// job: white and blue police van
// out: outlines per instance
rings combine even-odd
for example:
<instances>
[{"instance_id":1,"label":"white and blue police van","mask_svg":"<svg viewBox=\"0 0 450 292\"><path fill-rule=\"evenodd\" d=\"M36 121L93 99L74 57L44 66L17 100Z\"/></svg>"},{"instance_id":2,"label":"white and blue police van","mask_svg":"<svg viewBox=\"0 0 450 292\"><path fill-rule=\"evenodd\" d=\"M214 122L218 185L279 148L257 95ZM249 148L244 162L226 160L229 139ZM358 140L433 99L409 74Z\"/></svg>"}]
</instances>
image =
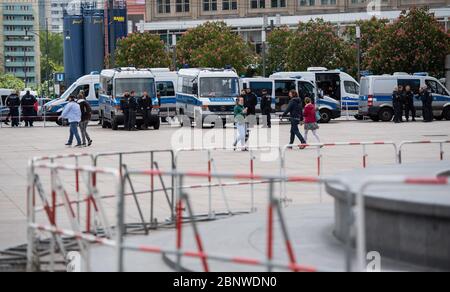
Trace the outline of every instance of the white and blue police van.
<instances>
[{"instance_id":1,"label":"white and blue police van","mask_svg":"<svg viewBox=\"0 0 450 292\"><path fill-rule=\"evenodd\" d=\"M100 77L100 81L101 87L99 97L100 120L103 128L111 128L117 131L120 125L125 125L124 114L121 108L121 102L125 93L135 91L135 97L141 97L146 91L152 99L152 103L153 107L150 119L150 126L156 130L160 128L159 107L159 99L157 98L155 76L150 69L137 69L133 67L121 68L102 70ZM143 122L143 118L138 110L136 117L136 124L139 128Z\"/></svg>"},{"instance_id":2,"label":"white and blue police van","mask_svg":"<svg viewBox=\"0 0 450 292\"><path fill-rule=\"evenodd\" d=\"M6 105L7 98L12 94L16 91L15 90L9 89L0 89L0 123L6 121L9 114L9 109Z\"/></svg>"},{"instance_id":3,"label":"white and blue police van","mask_svg":"<svg viewBox=\"0 0 450 292\"><path fill-rule=\"evenodd\" d=\"M83 90L86 99L92 108L92 116L91 120L95 121L99 121L99 99L100 79L100 75L94 71L93 73L81 77L68 88L60 97L49 102L44 106L45 116L47 121L54 121L61 125L61 121L57 119L61 114L68 102L67 100L69 96L77 96Z\"/></svg>"},{"instance_id":4,"label":"white and blue police van","mask_svg":"<svg viewBox=\"0 0 450 292\"><path fill-rule=\"evenodd\" d=\"M183 124L185 119L189 121L192 125L195 123L202 126L205 122L213 125L219 119L226 125L228 119L234 115L234 108L236 103L236 99L240 92L239 85L239 77L235 70L230 69L197 68L195 69L181 69L178 73L178 85L176 95L176 105L177 115L181 117Z\"/></svg>"},{"instance_id":5,"label":"white and blue police van","mask_svg":"<svg viewBox=\"0 0 450 292\"><path fill-rule=\"evenodd\" d=\"M415 73L412 75L405 73L399 72L392 75L382 75L366 76L361 79L361 84L359 104L359 114L365 117L369 117L372 121L382 121L386 122L392 120L394 113L392 97L394 89L399 86L410 86L414 94L414 104L417 111L416 113L419 117L423 115L422 106L422 102L418 94L420 88L426 86L431 93L433 98L433 111L434 117L438 120L446 119L450 121L450 95L448 90L441 83L438 79L430 76L426 73Z\"/></svg>"},{"instance_id":6,"label":"white and blue police van","mask_svg":"<svg viewBox=\"0 0 450 292\"><path fill-rule=\"evenodd\" d=\"M178 79L178 75L176 71L172 71L168 68L152 68L149 70L155 75L157 93L160 100L160 116L162 121L165 122L169 118L173 118L176 114L176 91Z\"/></svg>"},{"instance_id":7,"label":"white and blue police van","mask_svg":"<svg viewBox=\"0 0 450 292\"><path fill-rule=\"evenodd\" d=\"M328 97L337 101L340 103L340 108L344 115L348 117L353 116L358 119L362 118L358 114L359 88L359 84L353 77L346 73L339 70L329 70L323 67L311 67L303 72L281 72L273 74L270 78L294 78L312 81L316 87L320 97Z\"/></svg>"},{"instance_id":8,"label":"white and blue police van","mask_svg":"<svg viewBox=\"0 0 450 292\"><path fill-rule=\"evenodd\" d=\"M291 78L243 78L241 80L242 88L246 89L249 88L258 96L258 100L260 100L262 95L262 90L265 88L272 97L272 106L275 114L282 114L287 109L289 102L289 91L294 90L304 93L304 97L310 97L315 104L317 104L321 115L321 123L328 123L332 119L338 119L341 115L341 108L339 102L329 97L319 95L315 86L314 83L308 80ZM260 110L260 105L258 105L257 110Z\"/></svg>"}]
</instances>

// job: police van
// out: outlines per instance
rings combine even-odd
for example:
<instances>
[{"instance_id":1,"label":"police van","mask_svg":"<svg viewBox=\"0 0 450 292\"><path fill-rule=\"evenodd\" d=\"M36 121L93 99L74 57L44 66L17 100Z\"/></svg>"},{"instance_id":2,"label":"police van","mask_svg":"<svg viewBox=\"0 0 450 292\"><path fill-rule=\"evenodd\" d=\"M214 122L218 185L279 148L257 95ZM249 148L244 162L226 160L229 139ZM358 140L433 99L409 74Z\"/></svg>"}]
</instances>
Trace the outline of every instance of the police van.
<instances>
[{"instance_id":1,"label":"police van","mask_svg":"<svg viewBox=\"0 0 450 292\"><path fill-rule=\"evenodd\" d=\"M416 73L412 75L405 73L396 73L392 75L369 76L361 78L361 85L359 103L359 114L363 116L368 117L374 121L391 121L394 115L392 97L394 89L400 85L404 87L409 85L415 95L414 100L414 104L416 108L418 116L422 116L422 102L418 94L421 87L427 86L433 97L433 111L434 117L438 120L446 119L450 121L450 95L447 89L435 78L430 76L426 73Z\"/></svg>"},{"instance_id":2,"label":"police van","mask_svg":"<svg viewBox=\"0 0 450 292\"><path fill-rule=\"evenodd\" d=\"M0 89L0 123L6 121L9 113L9 109L6 105L6 101L9 95L10 95L15 92L15 90L9 89Z\"/></svg>"},{"instance_id":3,"label":"police van","mask_svg":"<svg viewBox=\"0 0 450 292\"><path fill-rule=\"evenodd\" d=\"M233 116L236 99L240 92L239 87L239 77L236 72L232 69L196 68L198 69L181 69L178 73L178 85L176 95L176 105L177 115L188 118L192 126L195 121L198 125L202 125L206 122L214 125L214 120L221 119L225 127L228 117Z\"/></svg>"},{"instance_id":4,"label":"police van","mask_svg":"<svg viewBox=\"0 0 450 292\"><path fill-rule=\"evenodd\" d=\"M157 94L160 99L160 117L164 123L168 118L176 116L176 91L178 79L178 75L176 71L172 71L168 68L150 68L151 72L155 75Z\"/></svg>"},{"instance_id":5,"label":"police van","mask_svg":"<svg viewBox=\"0 0 450 292\"><path fill-rule=\"evenodd\" d=\"M100 75L100 80L101 88L99 96L99 100L100 120L103 128L111 128L117 131L120 125L125 125L124 116L120 102L126 92L135 91L135 97L141 97L146 91L152 99L153 108L150 119L150 126L157 130L160 126L159 109L159 101L157 97L155 77L151 70L147 69L138 69L132 67L128 68L120 68L103 70ZM136 125L139 127L143 122L143 118L138 111L136 118Z\"/></svg>"},{"instance_id":6,"label":"police van","mask_svg":"<svg viewBox=\"0 0 450 292\"><path fill-rule=\"evenodd\" d=\"M284 112L287 108L289 103L289 92L294 89L298 92L303 92L306 96L311 98L314 103L318 105L321 116L321 123L329 123L331 119L335 119L341 117L341 108L339 102L329 97L325 96L326 97L319 96L315 85L310 81L302 79L286 78L244 78L240 80L244 89L249 88L258 96L259 101L262 95L262 90L266 89L272 97L272 106L275 113L280 114ZM260 110L260 105L258 105L257 110Z\"/></svg>"},{"instance_id":7,"label":"police van","mask_svg":"<svg viewBox=\"0 0 450 292\"><path fill-rule=\"evenodd\" d=\"M347 116L355 116L355 118L360 119L358 115L359 85L357 81L348 74L339 70L329 70L323 67L310 67L304 72L281 72L273 74L270 78L292 78L308 80L314 83L317 88L320 97L329 97L339 102L343 113Z\"/></svg>"},{"instance_id":8,"label":"police van","mask_svg":"<svg viewBox=\"0 0 450 292\"><path fill-rule=\"evenodd\" d=\"M91 120L98 121L99 119L99 99L100 79L100 75L94 72L92 73L81 77L75 82L58 98L54 100L49 102L44 106L45 115L47 121L54 121L61 125L61 121L57 119L61 114L67 104L67 100L69 96L77 96L83 90L86 99L92 108L92 116Z\"/></svg>"}]
</instances>

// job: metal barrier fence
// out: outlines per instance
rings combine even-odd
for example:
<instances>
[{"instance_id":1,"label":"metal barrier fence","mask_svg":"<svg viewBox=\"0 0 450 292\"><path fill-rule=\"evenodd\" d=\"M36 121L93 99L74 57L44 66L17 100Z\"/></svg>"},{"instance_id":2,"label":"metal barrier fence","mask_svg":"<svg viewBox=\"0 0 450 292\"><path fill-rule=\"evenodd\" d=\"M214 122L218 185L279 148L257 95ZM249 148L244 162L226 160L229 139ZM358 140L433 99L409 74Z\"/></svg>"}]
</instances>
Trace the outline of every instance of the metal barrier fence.
<instances>
[{"instance_id":1,"label":"metal barrier fence","mask_svg":"<svg viewBox=\"0 0 450 292\"><path fill-rule=\"evenodd\" d=\"M16 119L19 124L18 127L23 127L22 123L26 121L33 121L33 126L38 127L42 126L40 127L58 126L57 122L57 116L49 116L46 111L41 109L42 107L40 104L38 112L35 111L35 106L16 106L18 113L18 115L10 115L10 107L4 107L0 108L0 128L11 127L12 125L12 121ZM28 115L23 113L24 108L30 108L34 111ZM9 125L6 125L6 121L8 121ZM34 123L39 122L38 125Z\"/></svg>"},{"instance_id":2,"label":"metal barrier fence","mask_svg":"<svg viewBox=\"0 0 450 292\"><path fill-rule=\"evenodd\" d=\"M403 159L403 151L405 147L405 146L409 145L426 144L438 144L440 148L439 158L441 161L444 160L445 153L444 150L444 144L450 144L450 140L426 140L422 141L405 141L400 143L398 153L398 160L400 165L404 162Z\"/></svg>"}]
</instances>

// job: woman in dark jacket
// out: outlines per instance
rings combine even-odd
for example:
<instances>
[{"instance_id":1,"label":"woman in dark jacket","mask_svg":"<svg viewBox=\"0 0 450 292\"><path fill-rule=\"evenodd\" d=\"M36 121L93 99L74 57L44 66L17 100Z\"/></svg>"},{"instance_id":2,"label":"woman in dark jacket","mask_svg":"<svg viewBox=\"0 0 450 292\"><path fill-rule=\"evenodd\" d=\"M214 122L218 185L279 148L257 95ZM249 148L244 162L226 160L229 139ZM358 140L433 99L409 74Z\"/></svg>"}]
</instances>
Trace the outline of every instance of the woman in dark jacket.
<instances>
[{"instance_id":1,"label":"woman in dark jacket","mask_svg":"<svg viewBox=\"0 0 450 292\"><path fill-rule=\"evenodd\" d=\"M283 114L283 118L284 117L290 116L291 123L290 140L290 145L293 145L296 137L300 140L302 144L299 149L303 149L306 147L303 145L307 143L301 134L299 129L299 125L303 120L303 112L302 108L303 106L298 94L295 90L291 90L289 94L290 100L288 107Z\"/></svg>"}]
</instances>

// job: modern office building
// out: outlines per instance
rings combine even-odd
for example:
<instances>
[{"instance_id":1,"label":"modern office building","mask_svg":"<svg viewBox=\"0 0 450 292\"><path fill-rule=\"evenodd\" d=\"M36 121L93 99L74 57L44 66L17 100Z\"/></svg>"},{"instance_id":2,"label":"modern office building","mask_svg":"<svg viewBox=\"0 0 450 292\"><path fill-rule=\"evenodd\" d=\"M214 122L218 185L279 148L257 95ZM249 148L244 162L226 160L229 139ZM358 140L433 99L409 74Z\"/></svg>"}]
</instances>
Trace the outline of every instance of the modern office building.
<instances>
[{"instance_id":1,"label":"modern office building","mask_svg":"<svg viewBox=\"0 0 450 292\"><path fill-rule=\"evenodd\" d=\"M40 29L39 24L39 0L2 0L0 7L0 54L3 58L1 64L5 73L13 75L24 80L27 86L34 86L40 83L41 79L40 72L40 57L39 34Z\"/></svg>"}]
</instances>

